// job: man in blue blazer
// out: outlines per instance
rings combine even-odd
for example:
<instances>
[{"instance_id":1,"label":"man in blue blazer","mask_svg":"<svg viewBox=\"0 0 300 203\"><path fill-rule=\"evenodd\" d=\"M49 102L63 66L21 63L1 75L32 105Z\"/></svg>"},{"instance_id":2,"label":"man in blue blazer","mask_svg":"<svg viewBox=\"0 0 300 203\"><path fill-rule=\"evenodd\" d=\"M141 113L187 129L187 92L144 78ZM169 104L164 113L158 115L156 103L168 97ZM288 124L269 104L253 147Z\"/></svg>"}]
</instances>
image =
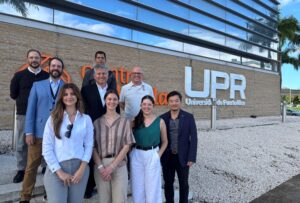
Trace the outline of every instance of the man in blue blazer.
<instances>
[{"instance_id":1,"label":"man in blue blazer","mask_svg":"<svg viewBox=\"0 0 300 203\"><path fill-rule=\"evenodd\" d=\"M45 125L48 118L51 112L55 105L57 96L60 88L63 84L63 81L59 78L62 74L64 66L63 62L60 58L54 57L49 62L49 72L50 78L48 79L33 83L33 85L29 95L27 111L26 110L25 126L26 142L28 146L28 152L27 163L21 194L21 203L27 203L30 201L33 189L35 184L38 167L41 163L42 157L42 141L44 130Z\"/></svg>"},{"instance_id":2,"label":"man in blue blazer","mask_svg":"<svg viewBox=\"0 0 300 203\"><path fill-rule=\"evenodd\" d=\"M174 203L174 190L173 183L174 185L175 172L177 172L179 182L180 192L180 203L188 203L189 186L188 182L189 172L189 168L196 162L197 148L197 130L194 118L192 114L186 112L181 109L181 105L182 97L180 93L176 91L171 91L167 96L168 104L171 110L160 116L162 117L167 127L168 146L161 158L161 161L163 170L163 174L165 185L165 193L166 203Z\"/></svg>"}]
</instances>

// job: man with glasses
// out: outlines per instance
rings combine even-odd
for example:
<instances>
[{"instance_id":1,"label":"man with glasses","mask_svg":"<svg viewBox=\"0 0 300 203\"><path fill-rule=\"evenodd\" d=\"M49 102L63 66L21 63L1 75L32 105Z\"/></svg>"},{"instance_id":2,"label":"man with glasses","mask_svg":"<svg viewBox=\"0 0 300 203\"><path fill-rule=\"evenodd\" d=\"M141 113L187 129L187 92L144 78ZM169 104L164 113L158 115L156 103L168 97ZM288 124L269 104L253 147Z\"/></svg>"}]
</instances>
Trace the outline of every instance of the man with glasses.
<instances>
[{"instance_id":1,"label":"man with glasses","mask_svg":"<svg viewBox=\"0 0 300 203\"><path fill-rule=\"evenodd\" d=\"M50 76L48 73L42 70L41 66L41 55L38 50L30 49L27 53L27 62L29 66L25 69L21 71L16 72L13 77L10 84L10 97L16 101L17 114L16 115L16 128L15 132L16 144L16 149L17 167L18 171L13 180L13 183L19 183L23 181L27 160L27 146L25 142L24 130L26 109L27 109L28 99L31 88L34 82L46 79Z\"/></svg>"},{"instance_id":2,"label":"man with glasses","mask_svg":"<svg viewBox=\"0 0 300 203\"><path fill-rule=\"evenodd\" d=\"M139 113L140 109L141 100L143 96L148 95L152 96L154 99L154 95L152 87L148 84L144 82L143 81L143 76L142 69L139 67L135 67L132 69L131 76L131 82L123 86L122 85L120 96L120 107L124 110L125 108L125 117L131 120L133 120L135 116Z\"/></svg>"},{"instance_id":3,"label":"man with glasses","mask_svg":"<svg viewBox=\"0 0 300 203\"><path fill-rule=\"evenodd\" d=\"M193 115L181 109L181 105L182 97L180 93L176 91L172 91L167 95L167 99L170 109L171 110L160 116L165 122L167 128L168 144L167 148L163 154L161 160L163 171L163 176L165 184L165 193L166 203L174 203L174 190L173 183L174 185L175 171L178 177L179 183L179 193L180 203L188 203L189 186L188 182L189 172L190 167L196 162L197 150L197 130L195 122Z\"/></svg>"},{"instance_id":4,"label":"man with glasses","mask_svg":"<svg viewBox=\"0 0 300 203\"><path fill-rule=\"evenodd\" d=\"M23 183L21 193L21 199L20 203L29 203L31 198L32 193L35 184L38 167L41 163L42 157L42 142L45 124L51 112L55 105L57 96L60 88L63 84L63 82L60 78L63 72L64 65L62 59L55 57L49 60L49 72L50 78L48 79L33 83L30 93L28 101L28 105L26 113L25 125L26 141L28 148L28 157L26 169Z\"/></svg>"},{"instance_id":5,"label":"man with glasses","mask_svg":"<svg viewBox=\"0 0 300 203\"><path fill-rule=\"evenodd\" d=\"M108 70L106 66L98 64L96 64L93 68L94 75L93 76L95 81L96 82L89 85L82 87L81 92L85 107L85 113L89 115L91 118L93 122L104 114L106 113L106 107L104 99L104 96L107 90L112 90L110 89L116 90L115 86L107 83L108 79ZM92 158L89 163L90 169L90 173L89 178L84 197L87 199L91 198L93 194L93 190L96 185L95 183L94 176L94 162ZM117 107L117 112L120 113L120 109L121 108Z\"/></svg>"}]
</instances>

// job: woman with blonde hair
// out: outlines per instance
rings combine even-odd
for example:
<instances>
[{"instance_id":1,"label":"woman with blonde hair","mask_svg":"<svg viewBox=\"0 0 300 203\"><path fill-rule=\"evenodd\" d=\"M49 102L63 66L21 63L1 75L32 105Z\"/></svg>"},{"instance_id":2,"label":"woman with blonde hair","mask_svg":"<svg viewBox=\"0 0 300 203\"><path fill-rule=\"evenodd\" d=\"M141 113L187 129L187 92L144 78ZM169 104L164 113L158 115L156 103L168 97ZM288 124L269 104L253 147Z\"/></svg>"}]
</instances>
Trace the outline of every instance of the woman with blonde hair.
<instances>
[{"instance_id":1,"label":"woman with blonde hair","mask_svg":"<svg viewBox=\"0 0 300 203\"><path fill-rule=\"evenodd\" d=\"M93 125L89 116L83 113L83 104L79 89L75 84L71 83L64 84L59 93L57 103L46 124L43 137L42 153L48 166L44 178L44 183L48 198L48 203L79 203L83 202L85 188L88 180L89 172L88 163L92 155L93 141Z\"/></svg>"}]
</instances>

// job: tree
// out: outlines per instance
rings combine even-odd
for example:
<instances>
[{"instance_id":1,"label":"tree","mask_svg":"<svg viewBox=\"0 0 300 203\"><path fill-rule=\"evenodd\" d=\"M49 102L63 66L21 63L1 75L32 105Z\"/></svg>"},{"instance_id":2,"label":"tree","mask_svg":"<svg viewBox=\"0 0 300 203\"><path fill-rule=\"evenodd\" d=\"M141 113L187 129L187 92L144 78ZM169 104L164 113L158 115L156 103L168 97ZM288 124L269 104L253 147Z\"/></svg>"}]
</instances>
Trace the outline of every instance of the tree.
<instances>
[{"instance_id":1,"label":"tree","mask_svg":"<svg viewBox=\"0 0 300 203\"><path fill-rule=\"evenodd\" d=\"M2 4L6 3L11 5L15 8L17 12L21 13L22 16L25 17L27 16L28 9L27 8L24 0L0 0L0 4Z\"/></svg>"},{"instance_id":2,"label":"tree","mask_svg":"<svg viewBox=\"0 0 300 203\"><path fill-rule=\"evenodd\" d=\"M291 16L290 17L279 19L278 27L279 35L279 51L281 51L281 53L279 56L279 60L281 63L280 67L279 65L280 83L280 88L281 86L282 79L281 66L283 64L291 64L295 70L298 70L300 67L300 25L298 21L295 17Z\"/></svg>"},{"instance_id":3,"label":"tree","mask_svg":"<svg viewBox=\"0 0 300 203\"><path fill-rule=\"evenodd\" d=\"M300 105L300 97L299 96L295 96L293 99L293 103L296 107L299 103Z\"/></svg>"}]
</instances>

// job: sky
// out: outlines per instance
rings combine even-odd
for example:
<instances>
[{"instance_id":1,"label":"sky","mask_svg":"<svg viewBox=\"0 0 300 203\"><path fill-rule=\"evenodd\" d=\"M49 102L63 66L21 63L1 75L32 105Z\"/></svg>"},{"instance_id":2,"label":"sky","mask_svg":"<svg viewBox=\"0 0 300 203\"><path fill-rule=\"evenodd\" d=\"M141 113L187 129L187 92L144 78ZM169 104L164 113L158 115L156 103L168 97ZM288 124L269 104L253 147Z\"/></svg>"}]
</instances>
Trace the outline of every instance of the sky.
<instances>
[{"instance_id":1,"label":"sky","mask_svg":"<svg viewBox=\"0 0 300 203\"><path fill-rule=\"evenodd\" d=\"M284 64L282 67L282 86L283 88L300 89L300 70L298 71L294 70L293 66ZM300 24L300 0L280 0L278 1L282 4L280 5L281 15L283 17L287 17L292 15L298 19L298 20Z\"/></svg>"}]
</instances>

